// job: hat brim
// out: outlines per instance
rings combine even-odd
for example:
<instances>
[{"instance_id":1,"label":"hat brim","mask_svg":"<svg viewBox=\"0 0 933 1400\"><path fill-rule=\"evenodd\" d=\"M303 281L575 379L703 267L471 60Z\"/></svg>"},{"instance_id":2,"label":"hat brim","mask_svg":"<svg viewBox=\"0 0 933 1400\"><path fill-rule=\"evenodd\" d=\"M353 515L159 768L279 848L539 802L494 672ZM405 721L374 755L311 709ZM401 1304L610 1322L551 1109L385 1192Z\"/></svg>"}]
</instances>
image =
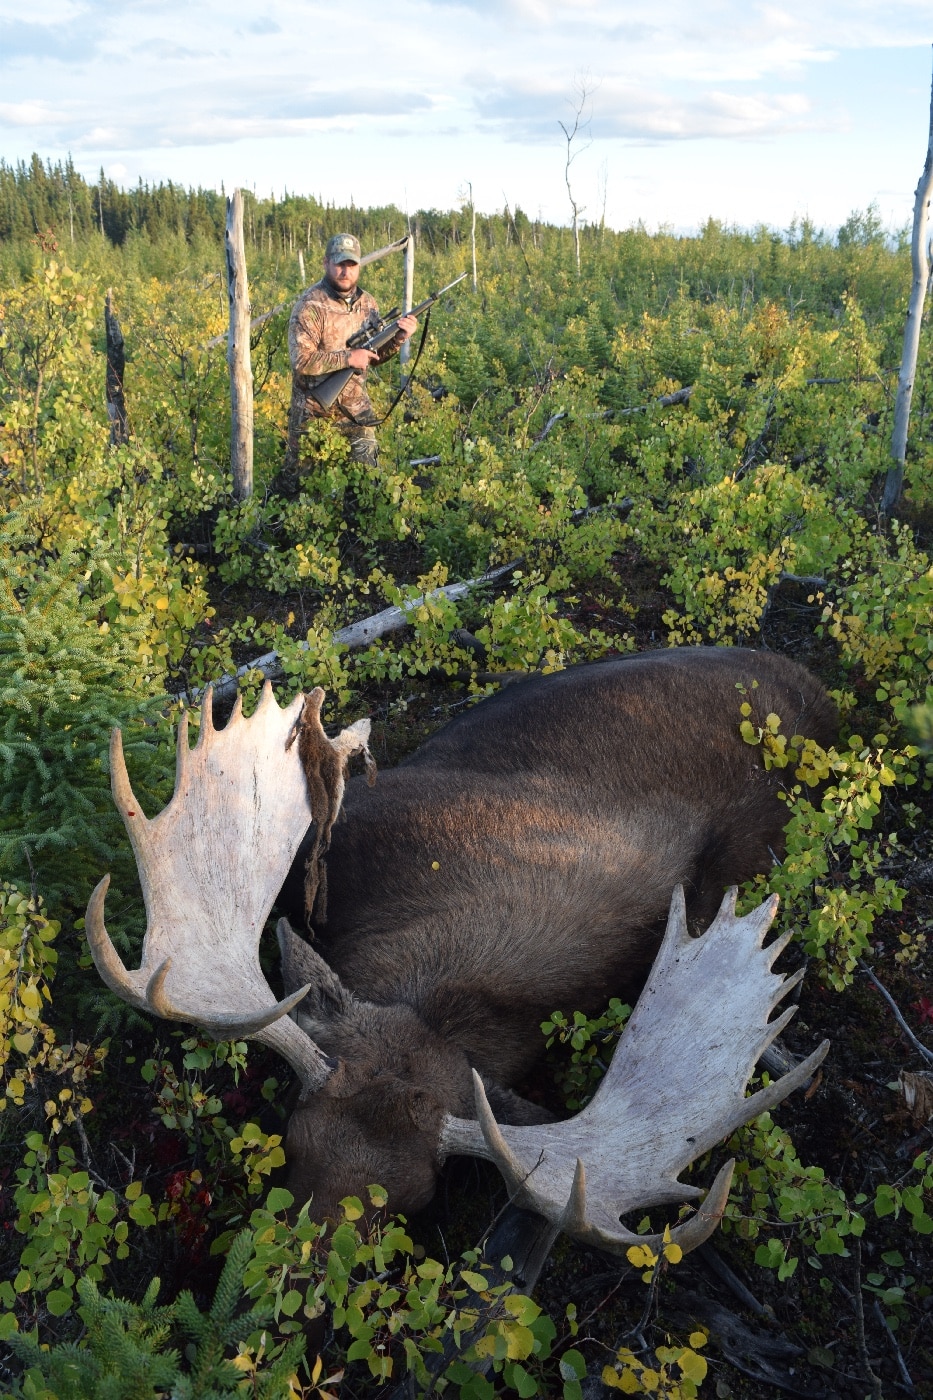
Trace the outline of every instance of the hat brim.
<instances>
[{"instance_id":1,"label":"hat brim","mask_svg":"<svg viewBox=\"0 0 933 1400\"><path fill-rule=\"evenodd\" d=\"M345 252L337 254L329 260L335 263L340 264L350 262L358 265L361 261L359 257L355 256L350 253Z\"/></svg>"}]
</instances>

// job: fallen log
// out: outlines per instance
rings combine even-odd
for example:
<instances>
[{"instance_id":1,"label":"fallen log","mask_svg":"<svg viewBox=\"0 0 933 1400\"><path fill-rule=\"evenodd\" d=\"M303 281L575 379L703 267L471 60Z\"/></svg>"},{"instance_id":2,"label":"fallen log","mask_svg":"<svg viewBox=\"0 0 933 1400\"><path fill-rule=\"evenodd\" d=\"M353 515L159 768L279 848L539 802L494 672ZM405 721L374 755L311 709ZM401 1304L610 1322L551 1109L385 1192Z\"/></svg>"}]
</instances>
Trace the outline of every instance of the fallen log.
<instances>
[{"instance_id":1,"label":"fallen log","mask_svg":"<svg viewBox=\"0 0 933 1400\"><path fill-rule=\"evenodd\" d=\"M517 559L472 579L438 588L351 624L333 634L333 642L351 649L365 646L381 637L409 625L411 614L425 603L442 597L454 601L464 598L474 589L494 581L517 568L522 561ZM282 666L277 652L271 651L239 667L235 673L225 675L212 683L215 700L225 700L235 696L240 680L251 672L260 672L264 678L273 680L282 676ZM191 704L200 698L206 686L191 692L185 692ZM299 643L300 649L307 650L309 644L305 641Z\"/></svg>"}]
</instances>

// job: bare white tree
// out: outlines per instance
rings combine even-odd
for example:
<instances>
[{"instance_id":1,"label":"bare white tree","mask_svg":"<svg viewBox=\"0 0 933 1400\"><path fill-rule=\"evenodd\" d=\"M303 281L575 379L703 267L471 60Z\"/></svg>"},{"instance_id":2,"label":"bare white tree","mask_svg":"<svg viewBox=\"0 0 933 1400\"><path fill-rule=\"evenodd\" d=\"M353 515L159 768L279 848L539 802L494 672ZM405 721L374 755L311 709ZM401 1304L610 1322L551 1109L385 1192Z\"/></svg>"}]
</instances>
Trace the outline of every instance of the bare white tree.
<instances>
[{"instance_id":1,"label":"bare white tree","mask_svg":"<svg viewBox=\"0 0 933 1400\"><path fill-rule=\"evenodd\" d=\"M583 138L587 135L591 118L588 112L588 104L593 90L586 75L574 80L574 110L572 123L558 122L565 139L565 182L572 213L572 225L577 273L581 273L580 234L581 215L585 212L585 206L579 204L574 195L570 178L571 166L578 156L589 147L592 141Z\"/></svg>"},{"instance_id":2,"label":"bare white tree","mask_svg":"<svg viewBox=\"0 0 933 1400\"><path fill-rule=\"evenodd\" d=\"M930 121L926 159L915 196L912 248L912 283L904 332L902 356L896 398L891 450L894 461L887 473L881 508L887 518L897 508L903 484L911 401L917 361L923 309L931 273L929 238L930 205L933 198L933 92L931 92Z\"/></svg>"},{"instance_id":3,"label":"bare white tree","mask_svg":"<svg viewBox=\"0 0 933 1400\"><path fill-rule=\"evenodd\" d=\"M253 380L250 355L250 307L243 227L243 193L238 187L228 199L225 241L228 295L230 312L229 317L227 358L229 370L231 399L231 464L234 497L239 501L246 501L253 492Z\"/></svg>"},{"instance_id":4,"label":"bare white tree","mask_svg":"<svg viewBox=\"0 0 933 1400\"><path fill-rule=\"evenodd\" d=\"M462 205L469 207L471 215L471 246L472 268L472 289L475 294L477 290L476 230L476 213L472 190L472 182L467 181L464 190L462 186L458 196Z\"/></svg>"}]
</instances>

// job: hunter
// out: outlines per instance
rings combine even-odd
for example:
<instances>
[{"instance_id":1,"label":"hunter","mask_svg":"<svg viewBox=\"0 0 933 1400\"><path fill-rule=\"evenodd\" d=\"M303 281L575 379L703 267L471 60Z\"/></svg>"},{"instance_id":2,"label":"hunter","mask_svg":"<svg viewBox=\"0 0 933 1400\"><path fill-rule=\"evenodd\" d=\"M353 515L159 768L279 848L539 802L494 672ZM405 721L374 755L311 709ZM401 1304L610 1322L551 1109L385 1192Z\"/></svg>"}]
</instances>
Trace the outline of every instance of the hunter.
<instances>
[{"instance_id":1,"label":"hunter","mask_svg":"<svg viewBox=\"0 0 933 1400\"><path fill-rule=\"evenodd\" d=\"M360 348L347 349L347 340L364 326L378 324L378 308L372 295L358 287L361 258L361 245L355 236L344 232L331 237L326 246L323 278L303 293L296 303L289 320L289 351L293 377L285 473L294 478L298 471L301 432L314 417L331 420L350 442L351 459L378 467L378 452L375 430L378 419L364 386L369 364L381 363L395 354L414 331L418 321L412 316L399 317L397 335L376 353ZM355 371L333 406L323 409L309 391L326 374L349 367Z\"/></svg>"}]
</instances>

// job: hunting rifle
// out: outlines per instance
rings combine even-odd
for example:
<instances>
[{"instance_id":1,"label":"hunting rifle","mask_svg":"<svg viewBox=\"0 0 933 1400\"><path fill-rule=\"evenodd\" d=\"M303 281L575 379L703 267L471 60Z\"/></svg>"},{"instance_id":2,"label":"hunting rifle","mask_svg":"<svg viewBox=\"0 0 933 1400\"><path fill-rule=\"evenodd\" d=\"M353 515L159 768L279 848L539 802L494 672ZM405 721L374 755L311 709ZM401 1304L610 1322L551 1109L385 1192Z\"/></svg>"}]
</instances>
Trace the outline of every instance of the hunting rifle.
<instances>
[{"instance_id":1,"label":"hunting rifle","mask_svg":"<svg viewBox=\"0 0 933 1400\"><path fill-rule=\"evenodd\" d=\"M361 348L375 353L389 342L397 334L400 314L417 317L428 310L443 296L467 276L465 272L450 283L429 295L426 299L404 314L394 310L386 320L380 320L375 327L365 325L347 341L347 349ZM353 374L359 371L347 367L327 374L309 392L322 408L328 409L333 405Z\"/></svg>"}]
</instances>

